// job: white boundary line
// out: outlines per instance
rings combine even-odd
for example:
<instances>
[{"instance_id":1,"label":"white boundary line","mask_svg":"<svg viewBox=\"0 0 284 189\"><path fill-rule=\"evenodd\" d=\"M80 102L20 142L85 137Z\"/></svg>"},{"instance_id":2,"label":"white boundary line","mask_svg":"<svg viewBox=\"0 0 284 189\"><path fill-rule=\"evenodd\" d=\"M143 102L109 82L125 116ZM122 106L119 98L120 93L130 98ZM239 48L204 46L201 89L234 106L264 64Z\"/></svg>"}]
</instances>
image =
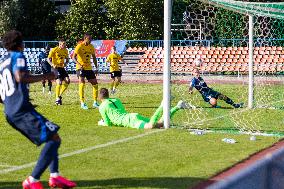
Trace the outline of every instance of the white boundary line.
<instances>
[{"instance_id":1,"label":"white boundary line","mask_svg":"<svg viewBox=\"0 0 284 189\"><path fill-rule=\"evenodd\" d=\"M0 164L0 167L8 168L12 168L17 166L15 166L4 164Z\"/></svg>"},{"instance_id":2,"label":"white boundary line","mask_svg":"<svg viewBox=\"0 0 284 189\"><path fill-rule=\"evenodd\" d=\"M161 132L166 130L164 129L158 129L160 130L156 130L145 133L138 135L130 137L120 139L111 141L106 143L97 145L90 147L74 151L69 153L63 154L59 156L60 159L63 158L69 157L80 154L92 151L98 149L103 148L117 144L122 143L123 143L136 139L140 138L156 133ZM30 163L25 164L1 170L0 171L0 175L28 168L33 167L36 163L37 162L32 162Z\"/></svg>"}]
</instances>

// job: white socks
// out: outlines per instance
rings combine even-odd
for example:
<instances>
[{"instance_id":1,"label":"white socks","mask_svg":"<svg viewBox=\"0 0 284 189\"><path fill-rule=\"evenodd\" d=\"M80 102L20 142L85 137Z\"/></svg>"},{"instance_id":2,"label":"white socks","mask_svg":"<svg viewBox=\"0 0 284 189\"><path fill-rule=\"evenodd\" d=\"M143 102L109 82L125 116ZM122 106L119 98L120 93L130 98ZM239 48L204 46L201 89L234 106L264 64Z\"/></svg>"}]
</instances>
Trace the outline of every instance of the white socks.
<instances>
[{"instance_id":1,"label":"white socks","mask_svg":"<svg viewBox=\"0 0 284 189\"><path fill-rule=\"evenodd\" d=\"M59 173L50 173L50 177L55 178L59 176Z\"/></svg>"},{"instance_id":2,"label":"white socks","mask_svg":"<svg viewBox=\"0 0 284 189\"><path fill-rule=\"evenodd\" d=\"M30 183L33 183L38 182L40 181L31 176L28 177Z\"/></svg>"}]
</instances>

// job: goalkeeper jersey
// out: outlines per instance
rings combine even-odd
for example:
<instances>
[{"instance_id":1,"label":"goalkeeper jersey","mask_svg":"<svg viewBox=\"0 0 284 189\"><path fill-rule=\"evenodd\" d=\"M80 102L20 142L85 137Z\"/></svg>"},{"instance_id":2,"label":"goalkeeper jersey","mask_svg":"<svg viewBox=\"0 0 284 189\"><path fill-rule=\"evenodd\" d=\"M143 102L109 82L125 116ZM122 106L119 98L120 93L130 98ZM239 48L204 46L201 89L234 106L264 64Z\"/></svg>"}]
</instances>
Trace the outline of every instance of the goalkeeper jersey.
<instances>
[{"instance_id":1,"label":"goalkeeper jersey","mask_svg":"<svg viewBox=\"0 0 284 189\"><path fill-rule=\"evenodd\" d=\"M110 98L104 100L99 107L99 111L106 125L109 126L113 125L122 126L124 125L125 119L128 115L128 114L125 109L125 108L120 100L115 98Z\"/></svg>"}]
</instances>

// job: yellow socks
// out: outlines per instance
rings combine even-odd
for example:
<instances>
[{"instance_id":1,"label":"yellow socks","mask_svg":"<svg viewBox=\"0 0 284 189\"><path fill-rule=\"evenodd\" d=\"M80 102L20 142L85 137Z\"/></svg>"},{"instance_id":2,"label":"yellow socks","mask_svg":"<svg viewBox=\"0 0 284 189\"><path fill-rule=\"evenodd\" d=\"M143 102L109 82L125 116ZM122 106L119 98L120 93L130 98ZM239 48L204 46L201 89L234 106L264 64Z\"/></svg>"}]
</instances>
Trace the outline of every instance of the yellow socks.
<instances>
[{"instance_id":1,"label":"yellow socks","mask_svg":"<svg viewBox=\"0 0 284 189\"><path fill-rule=\"evenodd\" d=\"M117 87L120 83L119 81L115 81L114 86L116 89Z\"/></svg>"},{"instance_id":2,"label":"yellow socks","mask_svg":"<svg viewBox=\"0 0 284 189\"><path fill-rule=\"evenodd\" d=\"M93 98L95 102L97 102L98 96L98 84L94 85L93 86Z\"/></svg>"},{"instance_id":3,"label":"yellow socks","mask_svg":"<svg viewBox=\"0 0 284 189\"><path fill-rule=\"evenodd\" d=\"M60 84L56 84L55 91L56 98L59 98L60 94L61 85Z\"/></svg>"},{"instance_id":4,"label":"yellow socks","mask_svg":"<svg viewBox=\"0 0 284 189\"><path fill-rule=\"evenodd\" d=\"M84 92L85 84L84 83L80 83L79 86L79 95L81 103L84 102Z\"/></svg>"},{"instance_id":5,"label":"yellow socks","mask_svg":"<svg viewBox=\"0 0 284 189\"><path fill-rule=\"evenodd\" d=\"M110 88L112 91L115 85L115 81L112 81L110 87Z\"/></svg>"},{"instance_id":6,"label":"yellow socks","mask_svg":"<svg viewBox=\"0 0 284 189\"><path fill-rule=\"evenodd\" d=\"M66 83L64 83L61 87L59 96L63 96L62 95L66 90L68 88L68 84Z\"/></svg>"}]
</instances>

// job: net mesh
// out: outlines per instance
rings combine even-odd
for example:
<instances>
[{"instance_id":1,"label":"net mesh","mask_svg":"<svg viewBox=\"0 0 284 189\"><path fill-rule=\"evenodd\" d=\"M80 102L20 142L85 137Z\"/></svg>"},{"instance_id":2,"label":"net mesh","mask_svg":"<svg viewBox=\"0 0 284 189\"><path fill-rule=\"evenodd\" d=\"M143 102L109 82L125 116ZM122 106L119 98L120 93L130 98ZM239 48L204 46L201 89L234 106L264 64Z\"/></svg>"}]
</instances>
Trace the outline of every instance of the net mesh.
<instances>
[{"instance_id":1,"label":"net mesh","mask_svg":"<svg viewBox=\"0 0 284 189\"><path fill-rule=\"evenodd\" d=\"M189 5L181 12L183 19L178 22L175 18L173 25L180 26L179 30L175 27L172 31L172 38L177 39L192 40L196 41L189 47L180 47L172 51L172 59L179 58L183 58L183 71L187 76L172 75L172 81L179 81L186 80L188 83L178 82L174 82L172 86L172 92L176 99L181 99L196 107L187 109L185 115L180 115L181 118L173 120L176 127L195 129L208 129L218 131L232 131L258 134L259 133L270 133L282 135L284 130L280 126L284 124L281 115L283 103L283 80L284 48L282 48L284 41L284 21L283 19L284 3L262 3L256 2L252 3L228 0L203 0L200 2L194 2ZM243 102L245 107L236 109L219 99L218 104L222 108L211 108L211 105L203 100L202 96L196 90L191 96L188 92L189 81L194 77L190 74L193 68L198 68L204 80L213 90L229 97L236 103ZM249 57L248 52L249 15L254 15L254 69L254 109L247 109L248 99L248 61ZM178 53L188 55L188 58L178 57ZM176 69L176 65L172 63L172 71ZM196 64L196 59L202 62Z\"/></svg>"}]
</instances>

